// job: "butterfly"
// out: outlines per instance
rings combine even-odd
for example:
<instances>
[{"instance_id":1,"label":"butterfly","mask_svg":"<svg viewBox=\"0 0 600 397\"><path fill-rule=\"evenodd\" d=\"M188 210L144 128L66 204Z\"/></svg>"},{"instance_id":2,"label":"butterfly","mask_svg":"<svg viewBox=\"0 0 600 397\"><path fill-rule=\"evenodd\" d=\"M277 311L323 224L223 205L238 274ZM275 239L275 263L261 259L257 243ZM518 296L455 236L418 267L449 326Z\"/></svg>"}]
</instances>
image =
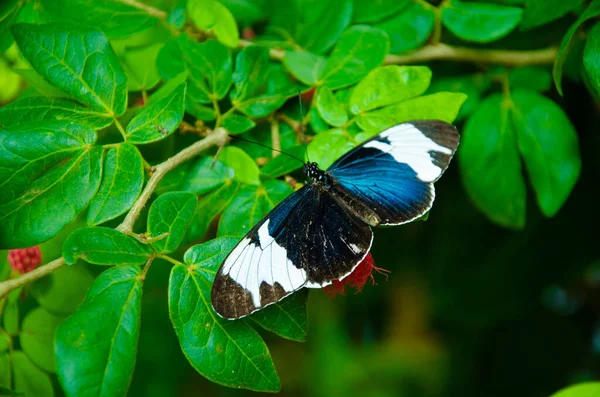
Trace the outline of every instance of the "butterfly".
<instances>
[{"instance_id":1,"label":"butterfly","mask_svg":"<svg viewBox=\"0 0 600 397\"><path fill-rule=\"evenodd\" d=\"M459 134L454 126L438 120L418 120L404 123L388 128L340 157L325 171L313 162L306 162L302 169L308 178L306 184L286 198L250 230L225 259L215 278L211 295L212 307L221 316L228 319L241 318L278 301L302 288L322 288L351 274L369 252L373 241L372 227L401 225L419 218L432 207L435 195L433 183L439 179L451 161L459 142Z\"/></svg>"}]
</instances>

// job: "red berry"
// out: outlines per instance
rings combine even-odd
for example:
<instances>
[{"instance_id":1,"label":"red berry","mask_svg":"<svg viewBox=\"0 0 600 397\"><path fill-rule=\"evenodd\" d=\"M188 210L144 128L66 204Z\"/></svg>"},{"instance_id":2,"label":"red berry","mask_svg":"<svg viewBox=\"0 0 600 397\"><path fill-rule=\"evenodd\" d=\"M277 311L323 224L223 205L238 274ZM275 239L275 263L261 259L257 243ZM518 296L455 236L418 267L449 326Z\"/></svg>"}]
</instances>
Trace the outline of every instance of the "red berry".
<instances>
[{"instance_id":1,"label":"red berry","mask_svg":"<svg viewBox=\"0 0 600 397\"><path fill-rule=\"evenodd\" d=\"M351 274L340 280L334 280L331 285L330 285L322 289L331 297L333 297L337 294L345 295L345 285L355 289L357 293L361 291L369 278L374 285L375 283L372 272L374 270L385 275L386 279L389 271L385 269L375 267L372 255L368 253L361 263L357 266Z\"/></svg>"},{"instance_id":2,"label":"red berry","mask_svg":"<svg viewBox=\"0 0 600 397\"><path fill-rule=\"evenodd\" d=\"M253 40L255 37L256 39L256 34L252 28L253 27L244 27L242 31L242 38L246 40Z\"/></svg>"},{"instance_id":3,"label":"red berry","mask_svg":"<svg viewBox=\"0 0 600 397\"><path fill-rule=\"evenodd\" d=\"M11 265L12 269L13 269L23 274L27 273L33 270L41 264L42 262L41 252L38 246L33 247L20 249L10 250L8 254L8 260Z\"/></svg>"}]
</instances>

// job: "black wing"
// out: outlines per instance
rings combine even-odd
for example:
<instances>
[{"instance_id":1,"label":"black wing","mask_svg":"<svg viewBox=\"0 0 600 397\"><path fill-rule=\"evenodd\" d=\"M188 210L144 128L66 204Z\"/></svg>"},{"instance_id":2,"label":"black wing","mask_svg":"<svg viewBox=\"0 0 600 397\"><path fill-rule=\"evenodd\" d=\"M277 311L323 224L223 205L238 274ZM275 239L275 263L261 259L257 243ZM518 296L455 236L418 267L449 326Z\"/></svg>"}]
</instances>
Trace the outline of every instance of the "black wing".
<instances>
[{"instance_id":1,"label":"black wing","mask_svg":"<svg viewBox=\"0 0 600 397\"><path fill-rule=\"evenodd\" d=\"M281 203L249 232L228 256L219 270L213 285L211 300L216 312L226 318L240 318L277 301L303 287L320 288L351 273L369 251L373 237L370 227L352 214L337 200L334 193L325 192L315 185L306 185Z\"/></svg>"},{"instance_id":2,"label":"black wing","mask_svg":"<svg viewBox=\"0 0 600 397\"><path fill-rule=\"evenodd\" d=\"M433 184L440 177L447 167L458 145L459 136L455 127L444 122L433 120L423 120L404 123L391 127L347 153L335 162L327 171L350 197L359 201L359 209L370 208L374 216L362 219L373 226L380 225L396 225L409 222L421 216L431 208L435 195Z\"/></svg>"}]
</instances>

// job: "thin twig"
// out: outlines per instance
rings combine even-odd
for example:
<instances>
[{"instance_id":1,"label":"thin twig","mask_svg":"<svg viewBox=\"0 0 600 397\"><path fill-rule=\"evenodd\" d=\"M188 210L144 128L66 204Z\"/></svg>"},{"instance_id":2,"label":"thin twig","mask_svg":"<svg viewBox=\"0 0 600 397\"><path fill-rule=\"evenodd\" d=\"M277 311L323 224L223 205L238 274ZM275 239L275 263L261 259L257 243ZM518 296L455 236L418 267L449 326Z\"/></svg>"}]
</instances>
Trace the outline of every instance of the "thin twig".
<instances>
[{"instance_id":1,"label":"thin twig","mask_svg":"<svg viewBox=\"0 0 600 397\"><path fill-rule=\"evenodd\" d=\"M281 150L280 133L279 122L276 117L272 117L270 121L271 123L271 137L273 150L272 151L272 158L274 158L278 156Z\"/></svg>"},{"instance_id":2,"label":"thin twig","mask_svg":"<svg viewBox=\"0 0 600 397\"><path fill-rule=\"evenodd\" d=\"M150 15L157 18L162 19L166 19L168 14L164 11L150 6L137 1L138 0L116 0L122 3L144 11Z\"/></svg>"},{"instance_id":3,"label":"thin twig","mask_svg":"<svg viewBox=\"0 0 600 397\"><path fill-rule=\"evenodd\" d=\"M36 280L45 276L62 267L66 264L65 259L61 257L35 269L15 279L5 281L0 284L0 299L6 297L9 293L18 288L23 286L28 283Z\"/></svg>"}]
</instances>

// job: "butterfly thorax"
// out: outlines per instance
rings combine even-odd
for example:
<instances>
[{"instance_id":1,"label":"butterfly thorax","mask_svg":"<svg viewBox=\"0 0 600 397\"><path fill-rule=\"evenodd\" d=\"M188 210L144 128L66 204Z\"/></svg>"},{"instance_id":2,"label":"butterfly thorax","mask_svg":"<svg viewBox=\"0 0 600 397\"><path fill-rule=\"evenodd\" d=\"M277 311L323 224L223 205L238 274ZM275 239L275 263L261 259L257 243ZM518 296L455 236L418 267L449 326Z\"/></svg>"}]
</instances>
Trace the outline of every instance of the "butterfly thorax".
<instances>
[{"instance_id":1,"label":"butterfly thorax","mask_svg":"<svg viewBox=\"0 0 600 397\"><path fill-rule=\"evenodd\" d=\"M332 182L332 177L325 171L320 169L317 163L313 162L309 162L304 165L303 170L307 176L313 183L324 186L329 186Z\"/></svg>"}]
</instances>

